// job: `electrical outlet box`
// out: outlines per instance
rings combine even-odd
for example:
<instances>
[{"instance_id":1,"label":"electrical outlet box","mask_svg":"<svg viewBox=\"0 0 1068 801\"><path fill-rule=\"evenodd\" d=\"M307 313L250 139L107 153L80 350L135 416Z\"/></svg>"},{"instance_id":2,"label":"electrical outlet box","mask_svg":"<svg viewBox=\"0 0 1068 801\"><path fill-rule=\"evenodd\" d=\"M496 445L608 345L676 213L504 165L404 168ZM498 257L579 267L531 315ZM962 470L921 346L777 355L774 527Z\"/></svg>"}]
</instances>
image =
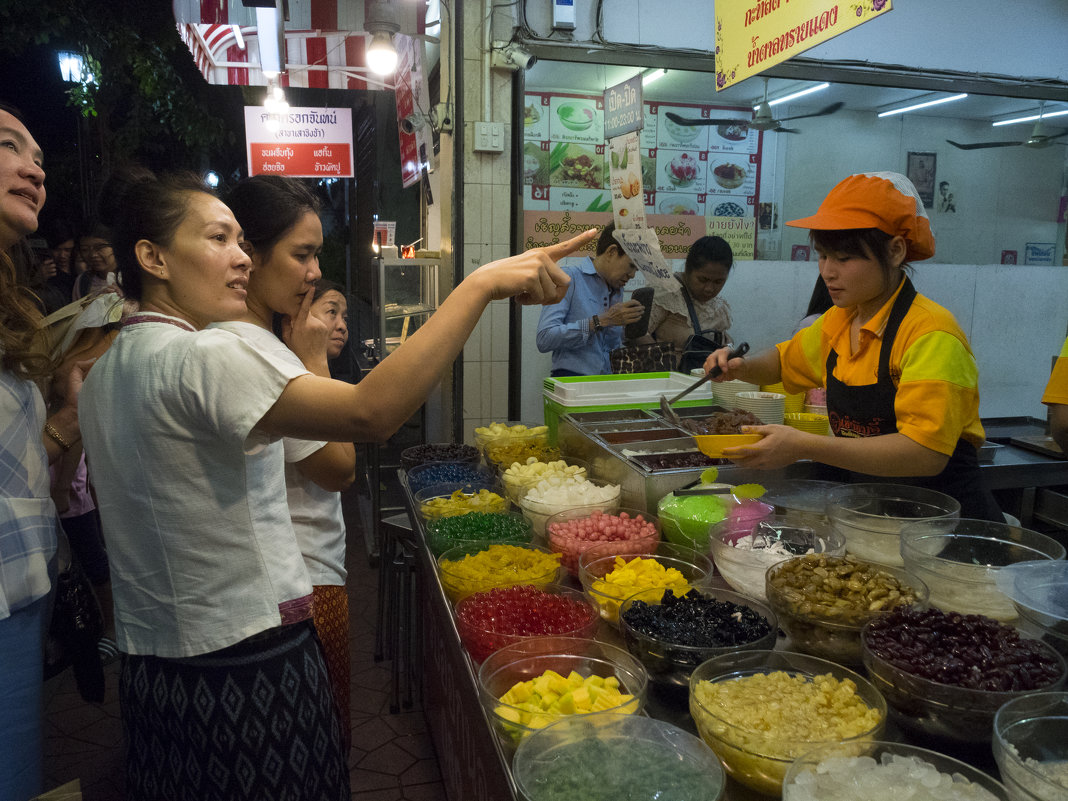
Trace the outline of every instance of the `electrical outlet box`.
<instances>
[{"instance_id":1,"label":"electrical outlet box","mask_svg":"<svg viewBox=\"0 0 1068 801\"><path fill-rule=\"evenodd\" d=\"M574 0L552 0L553 4L553 20L552 25L553 29L562 30L574 30L576 27L576 14Z\"/></svg>"},{"instance_id":2,"label":"electrical outlet box","mask_svg":"<svg viewBox=\"0 0 1068 801\"><path fill-rule=\"evenodd\" d=\"M503 153L505 148L504 122L475 122L474 152L482 152Z\"/></svg>"}]
</instances>

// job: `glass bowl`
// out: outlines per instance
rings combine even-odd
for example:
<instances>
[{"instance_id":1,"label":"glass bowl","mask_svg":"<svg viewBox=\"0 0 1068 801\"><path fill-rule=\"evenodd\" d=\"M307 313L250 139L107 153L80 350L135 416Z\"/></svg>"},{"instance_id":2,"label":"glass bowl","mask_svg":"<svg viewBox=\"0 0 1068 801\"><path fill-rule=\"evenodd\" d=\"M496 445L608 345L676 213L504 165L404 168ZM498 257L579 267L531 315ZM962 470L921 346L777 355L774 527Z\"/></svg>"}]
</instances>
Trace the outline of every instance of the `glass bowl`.
<instances>
[{"instance_id":1,"label":"glass bowl","mask_svg":"<svg viewBox=\"0 0 1068 801\"><path fill-rule=\"evenodd\" d=\"M533 529L529 520L515 512L471 512L464 515L438 518L427 522L425 526L425 534L428 547L435 557L439 557L446 551L460 545L491 542L530 543L533 538Z\"/></svg>"},{"instance_id":2,"label":"glass bowl","mask_svg":"<svg viewBox=\"0 0 1068 801\"><path fill-rule=\"evenodd\" d=\"M449 483L434 485L415 493L415 503L418 514L425 521L432 521L442 517L458 516L472 512L500 513L509 511L510 503L502 494L502 490L495 480L490 482Z\"/></svg>"},{"instance_id":3,"label":"glass bowl","mask_svg":"<svg viewBox=\"0 0 1068 801\"><path fill-rule=\"evenodd\" d=\"M483 662L478 671L479 696L491 724L505 745L513 747L527 736L565 716L601 713L638 714L644 707L648 680L645 670L629 653L618 647L593 640L564 637L539 637L512 644L496 651ZM603 682L605 678L613 679L617 685L614 691ZM553 671L557 676L545 677L546 671ZM573 680L574 675L580 676L582 680ZM519 683L530 683L517 689Z\"/></svg>"},{"instance_id":4,"label":"glass bowl","mask_svg":"<svg viewBox=\"0 0 1068 801\"><path fill-rule=\"evenodd\" d=\"M783 781L783 801L819 801L833 797L852 797L861 799L870 797L869 787L878 786L885 797L911 798L917 792L931 791L932 785L947 798L974 798L980 788L990 794L982 797L1002 801L1013 801L1004 785L977 768L943 754L913 745L884 741L872 741L821 746L797 758L791 765ZM957 789L958 795L949 795Z\"/></svg>"},{"instance_id":5,"label":"glass bowl","mask_svg":"<svg viewBox=\"0 0 1068 801\"><path fill-rule=\"evenodd\" d=\"M846 551L861 560L894 566L904 566L900 551L900 532L903 525L926 520L952 520L960 517L960 503L951 497L935 491L906 485L875 483L843 485L828 492L826 513L832 524L846 538Z\"/></svg>"},{"instance_id":6,"label":"glass bowl","mask_svg":"<svg viewBox=\"0 0 1068 801\"><path fill-rule=\"evenodd\" d=\"M716 494L681 496L673 492L664 496L658 503L657 513L660 518L664 537L673 543L703 552L708 552L711 526L725 519L729 508L729 496ZM714 484L712 488L729 488L730 485Z\"/></svg>"},{"instance_id":7,"label":"glass bowl","mask_svg":"<svg viewBox=\"0 0 1068 801\"><path fill-rule=\"evenodd\" d=\"M780 626L790 639L790 649L858 668L862 663L861 631L866 623L900 605L911 604L926 606L929 589L916 576L905 569L858 561L850 557L834 557L822 559L815 555L782 561L768 569L766 577L767 601L777 616ZM894 602L887 600L907 586L912 597ZM819 577L821 572L831 574L824 578Z\"/></svg>"},{"instance_id":8,"label":"glass bowl","mask_svg":"<svg viewBox=\"0 0 1068 801\"><path fill-rule=\"evenodd\" d=\"M761 650L740 652L716 657L695 668L690 679L690 711L701 737L720 758L729 776L760 793L779 796L787 770L796 758L827 742L853 743L879 740L885 728L887 704L868 679L838 664L810 656L784 651ZM788 710L777 691L778 705L759 704L748 697L753 681L772 682L790 687L797 702ZM846 702L853 718L832 728L823 710L827 709L846 680L856 688ZM725 682L746 682L729 688L736 696L714 701L709 692L723 693Z\"/></svg>"},{"instance_id":9,"label":"glass bowl","mask_svg":"<svg viewBox=\"0 0 1068 801\"><path fill-rule=\"evenodd\" d=\"M761 497L762 501L774 507L776 514L784 516L789 524L796 525L809 526L817 529L821 526L827 527L830 523L826 513L827 497L830 491L844 485L838 482L800 479L782 479L762 482L766 493Z\"/></svg>"},{"instance_id":10,"label":"glass bowl","mask_svg":"<svg viewBox=\"0 0 1068 801\"><path fill-rule=\"evenodd\" d=\"M544 539L547 520L555 514L572 509L582 508L591 512L596 510L613 512L619 508L620 500L620 485L594 479L573 479L550 479L529 489L520 502L519 507L522 513L532 522L536 536Z\"/></svg>"},{"instance_id":11,"label":"glass bowl","mask_svg":"<svg viewBox=\"0 0 1068 801\"><path fill-rule=\"evenodd\" d=\"M414 466L406 472L409 489L415 493L432 486L443 484L493 484L497 478L493 470L477 462L463 461L433 461Z\"/></svg>"},{"instance_id":12,"label":"glass bowl","mask_svg":"<svg viewBox=\"0 0 1068 801\"><path fill-rule=\"evenodd\" d=\"M591 638L596 631L600 618L592 604L582 592L557 584L552 584L540 589L531 585L514 585L475 593L460 600L454 608L454 615L461 642L475 663L479 664L499 648L533 637L560 636Z\"/></svg>"},{"instance_id":13,"label":"glass bowl","mask_svg":"<svg viewBox=\"0 0 1068 801\"><path fill-rule=\"evenodd\" d=\"M663 721L643 716L604 713L565 718L525 738L518 748L513 761L513 775L521 797L527 801L577 801L594 798L614 798L635 801L718 801L724 792L725 776L720 762L706 744L684 730Z\"/></svg>"},{"instance_id":14,"label":"glass bowl","mask_svg":"<svg viewBox=\"0 0 1068 801\"><path fill-rule=\"evenodd\" d=\"M652 552L637 554L629 550L621 549L610 543L595 546L583 552L579 559L579 578L585 592L598 609L602 618L611 625L617 627L620 606L625 599L639 590L671 587L681 594L692 587L706 587L713 577L713 563L705 556L690 549L661 541ZM672 583L666 574L668 570L678 571L677 581ZM643 562L654 562L662 568L649 570Z\"/></svg>"},{"instance_id":15,"label":"glass bowl","mask_svg":"<svg viewBox=\"0 0 1068 801\"><path fill-rule=\"evenodd\" d=\"M530 463L526 462L502 466L499 471L499 480L511 502L518 504L529 489L543 479L553 475L565 476L574 475L584 478L591 478L589 466L585 461L568 457L564 457L550 462L534 460Z\"/></svg>"},{"instance_id":16,"label":"glass bowl","mask_svg":"<svg viewBox=\"0 0 1068 801\"><path fill-rule=\"evenodd\" d=\"M984 690L931 680L901 667L876 653L871 646L872 628L880 620L868 623L861 635L863 664L873 684L884 696L896 723L904 730L945 742L951 746L990 745L994 716L1001 705L1016 698L1036 692L1059 690L1065 684L1066 666L1065 659L1047 645L1031 639L1035 651L1056 661L1058 677L1047 685L1023 690ZM913 645L927 661L935 656L939 640L918 642ZM984 676L998 669L994 662L996 655L974 660ZM897 625L896 618L882 618L882 622L894 621L897 630L910 631L914 639L919 628L908 621ZM964 663L959 653L952 653L944 660L948 664ZM962 615L951 616L960 626ZM937 615L937 609L923 614ZM998 623L1011 633L1011 627Z\"/></svg>"},{"instance_id":17,"label":"glass bowl","mask_svg":"<svg viewBox=\"0 0 1068 801\"><path fill-rule=\"evenodd\" d=\"M717 588L694 588L682 598L674 597L665 601L665 591L658 589L641 590L626 599L620 609L619 626L626 648L642 662L654 682L671 687L686 687L694 669L703 662L719 655L746 650L762 650L774 648L777 637L777 621L773 612L767 605L731 591ZM721 644L698 645L686 644L679 638L670 638L661 632L670 629L672 623L682 624L687 631ZM726 608L718 615L710 601L729 604L749 610L736 619ZM655 608L655 617L651 623L641 611L641 606L632 611L636 604ZM726 631L722 628L730 620L735 630Z\"/></svg>"},{"instance_id":18,"label":"glass bowl","mask_svg":"<svg viewBox=\"0 0 1068 801\"><path fill-rule=\"evenodd\" d=\"M1064 547L1051 537L1009 523L967 519L908 524L902 528L900 550L905 566L925 582L931 589L931 604L943 610L985 615L1004 622L1013 622L1017 617L1016 606L996 585L996 575L1002 567L1020 562L1038 560L1063 560L1066 552Z\"/></svg>"},{"instance_id":19,"label":"glass bowl","mask_svg":"<svg viewBox=\"0 0 1068 801\"><path fill-rule=\"evenodd\" d=\"M481 453L479 449L471 445L462 443L427 443L410 447L403 450L400 455L400 466L406 470L410 470L419 465L430 462L443 461L459 461L471 463L478 463L481 459Z\"/></svg>"},{"instance_id":20,"label":"glass bowl","mask_svg":"<svg viewBox=\"0 0 1068 801\"><path fill-rule=\"evenodd\" d=\"M1068 562L1042 560L1009 565L999 570L995 578L998 587L1014 604L1019 615L1015 625L1023 632L1048 643L1068 659Z\"/></svg>"},{"instance_id":21,"label":"glass bowl","mask_svg":"<svg viewBox=\"0 0 1068 801\"><path fill-rule=\"evenodd\" d=\"M710 552L718 572L734 590L761 600L766 600L765 575L769 567L798 555L813 553L841 556L845 551L845 538L826 524L797 523L790 516L775 514L760 522L754 527L741 527L732 521L724 521L712 527L710 538Z\"/></svg>"},{"instance_id":22,"label":"glass bowl","mask_svg":"<svg viewBox=\"0 0 1068 801\"><path fill-rule=\"evenodd\" d=\"M520 423L510 423L507 430L496 433L478 433L480 429L476 429L476 443L481 449L486 463L499 469L508 467L515 462L523 462L532 457L541 461L550 461L560 458L560 451L550 444L548 427L544 425L531 425Z\"/></svg>"},{"instance_id":23,"label":"glass bowl","mask_svg":"<svg viewBox=\"0 0 1068 801\"><path fill-rule=\"evenodd\" d=\"M1068 796L1068 692L1046 692L1027 695L1005 703L996 713L994 721L993 753L1003 781L1013 801L1064 801Z\"/></svg>"},{"instance_id":24,"label":"glass bowl","mask_svg":"<svg viewBox=\"0 0 1068 801\"><path fill-rule=\"evenodd\" d=\"M646 554L654 552L660 540L659 522L655 516L639 509L621 508L605 510L580 507L557 512L547 519L545 525L545 535L549 549L561 555L563 565L572 576L579 576L579 557L589 549L596 549L599 554L609 549L617 553Z\"/></svg>"},{"instance_id":25,"label":"glass bowl","mask_svg":"<svg viewBox=\"0 0 1068 801\"><path fill-rule=\"evenodd\" d=\"M437 562L441 584L447 595L454 603L471 594L493 588L521 584L529 584L539 588L558 583L561 573L558 555L532 544L479 542L459 545L442 553Z\"/></svg>"}]
</instances>

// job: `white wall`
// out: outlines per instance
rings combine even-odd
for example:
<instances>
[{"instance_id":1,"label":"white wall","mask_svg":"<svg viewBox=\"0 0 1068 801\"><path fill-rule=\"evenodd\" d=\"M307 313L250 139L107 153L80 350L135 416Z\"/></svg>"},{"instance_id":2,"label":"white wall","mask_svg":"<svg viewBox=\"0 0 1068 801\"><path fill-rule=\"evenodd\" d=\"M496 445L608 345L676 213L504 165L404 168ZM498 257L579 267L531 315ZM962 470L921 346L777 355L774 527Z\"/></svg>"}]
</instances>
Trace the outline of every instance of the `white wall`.
<instances>
[{"instance_id":1,"label":"white wall","mask_svg":"<svg viewBox=\"0 0 1068 801\"><path fill-rule=\"evenodd\" d=\"M1068 3L1063 0L1026 0L1010 3L1000 0L972 0L965 2L946 0L897 0L892 11L803 53L803 59L854 60L861 63L900 64L915 68L953 70L986 74L1068 79L1068 53L1064 40L1068 25ZM610 42L708 50L714 46L714 2L710 0L603 0L604 37ZM542 37L551 33L551 2L526 3L527 24ZM573 39L578 42L592 40L596 2L576 2L578 24Z\"/></svg>"},{"instance_id":2,"label":"white wall","mask_svg":"<svg viewBox=\"0 0 1068 801\"><path fill-rule=\"evenodd\" d=\"M980 379L980 415L986 417L1029 415L1045 418L1045 407L1039 402L1049 376L1052 357L1058 354L1068 331L1068 271L1062 268L990 265L951 265L922 262L915 264L913 280L918 291L951 310L967 335L978 363ZM755 261L736 263L722 295L731 306L734 323L731 332L734 341L747 341L755 352L790 337L805 311L818 272L816 262ZM522 420L539 420L542 415L542 381L550 370L551 358L537 352L534 340L539 311L530 307L524 312L523 329L524 378L522 388Z\"/></svg>"}]
</instances>

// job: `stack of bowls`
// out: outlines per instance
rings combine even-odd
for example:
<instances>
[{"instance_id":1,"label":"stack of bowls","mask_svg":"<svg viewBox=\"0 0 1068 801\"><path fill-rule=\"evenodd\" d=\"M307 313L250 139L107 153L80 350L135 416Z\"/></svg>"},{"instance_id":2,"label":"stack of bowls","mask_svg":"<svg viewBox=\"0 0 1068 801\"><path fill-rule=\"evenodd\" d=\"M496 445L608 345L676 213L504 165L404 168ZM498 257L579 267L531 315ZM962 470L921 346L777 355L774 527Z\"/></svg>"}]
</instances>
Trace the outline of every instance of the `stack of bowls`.
<instances>
[{"instance_id":1,"label":"stack of bowls","mask_svg":"<svg viewBox=\"0 0 1068 801\"><path fill-rule=\"evenodd\" d=\"M755 415L765 424L783 424L785 411L785 395L778 393L758 391L754 392L738 392L735 403L736 407L750 412Z\"/></svg>"},{"instance_id":2,"label":"stack of bowls","mask_svg":"<svg viewBox=\"0 0 1068 801\"><path fill-rule=\"evenodd\" d=\"M960 503L950 496L928 489L904 485L878 483L844 484L827 494L826 513L834 528L846 538L846 551L861 560L894 566L904 566L900 550L900 532L904 525L928 520L941 521L956 519L960 517Z\"/></svg>"},{"instance_id":3,"label":"stack of bowls","mask_svg":"<svg viewBox=\"0 0 1068 801\"><path fill-rule=\"evenodd\" d=\"M713 391L714 403L728 409L740 408L736 398L739 392L751 392L760 390L758 385L738 380L731 380L718 383L713 383Z\"/></svg>"},{"instance_id":4,"label":"stack of bowls","mask_svg":"<svg viewBox=\"0 0 1068 801\"><path fill-rule=\"evenodd\" d=\"M491 723L506 745L516 745L527 736L565 716L609 713L630 715L640 713L644 706L648 680L647 674L635 658L621 648L593 640L568 637L538 637L504 647L490 655L481 665L478 672L479 697ZM627 697L611 705L612 693L582 692L578 683L569 681L567 688L557 679L543 681L547 689L560 697L546 707L513 697L502 700L517 684L537 680L548 672L552 671L567 680L574 671L585 680L594 677L615 679L619 693ZM583 700L575 700L574 690L579 690ZM590 684L603 687L603 682L595 680ZM560 700L570 694L572 700Z\"/></svg>"},{"instance_id":5,"label":"stack of bowls","mask_svg":"<svg viewBox=\"0 0 1068 801\"><path fill-rule=\"evenodd\" d=\"M604 713L562 719L525 738L517 749L513 763L513 775L521 797L527 801L548 801L604 798L652 801L669 798L675 801L719 801L726 785L723 769L713 752L698 738L671 724L650 717Z\"/></svg>"},{"instance_id":6,"label":"stack of bowls","mask_svg":"<svg viewBox=\"0 0 1068 801\"><path fill-rule=\"evenodd\" d=\"M1063 692L1033 693L1016 699L1003 705L995 715L994 726L993 751L1002 779L1014 801L1062 801L1068 797L1068 693Z\"/></svg>"},{"instance_id":7,"label":"stack of bowls","mask_svg":"<svg viewBox=\"0 0 1068 801\"><path fill-rule=\"evenodd\" d=\"M870 682L857 673L832 662L800 654L782 651L763 650L729 654L712 659L695 669L690 679L690 712L700 735L718 756L731 777L760 793L777 797L781 794L784 777L794 760L817 747L829 743L861 743L878 740L885 729L887 706L883 698ZM754 676L772 674L779 680L791 682L796 694L805 689L818 698L831 689L821 677L829 675L837 684L849 680L856 688L852 695L859 703L850 702L851 711L858 713L851 725L839 731L828 731L819 738L813 733L784 729L785 710L755 703L750 699L740 699L733 705L726 700L723 706L707 704L706 683L718 684L750 679ZM799 703L792 727L809 730L816 728L814 718L803 718ZM841 731L857 732L844 740L840 735Z\"/></svg>"},{"instance_id":8,"label":"stack of bowls","mask_svg":"<svg viewBox=\"0 0 1068 801\"><path fill-rule=\"evenodd\" d=\"M901 528L900 551L906 568L930 587L930 604L941 609L968 614L980 614L1004 622L1014 622L1017 617L1016 605L997 586L996 575L1004 566L1036 560L1064 560L1066 549L1051 537L1008 523L969 519L930 521L909 524Z\"/></svg>"},{"instance_id":9,"label":"stack of bowls","mask_svg":"<svg viewBox=\"0 0 1068 801\"><path fill-rule=\"evenodd\" d=\"M787 414L798 413L802 412L805 404L806 392L792 394L786 392L785 388L782 382L774 384L760 386L759 390L763 392L777 393L785 395L784 412Z\"/></svg>"},{"instance_id":10,"label":"stack of bowls","mask_svg":"<svg viewBox=\"0 0 1068 801\"><path fill-rule=\"evenodd\" d=\"M999 589L1013 602L1019 615L1016 625L1023 632L1047 643L1068 659L1068 562L1043 560L1009 565L999 570L995 579Z\"/></svg>"},{"instance_id":11,"label":"stack of bowls","mask_svg":"<svg viewBox=\"0 0 1068 801\"><path fill-rule=\"evenodd\" d=\"M943 798L988 798L997 801L1013 801L1006 787L978 768L931 750L895 742L876 741L824 745L799 757L790 765L783 782L783 801L819 801L831 797L866 797L861 787L879 787L883 797L911 798L919 793L938 792Z\"/></svg>"},{"instance_id":12,"label":"stack of bowls","mask_svg":"<svg viewBox=\"0 0 1068 801\"><path fill-rule=\"evenodd\" d=\"M805 412L801 412L791 413L787 412L784 416L784 423L799 430L823 436L828 436L832 434L829 424L829 417L825 414L816 414Z\"/></svg>"}]
</instances>

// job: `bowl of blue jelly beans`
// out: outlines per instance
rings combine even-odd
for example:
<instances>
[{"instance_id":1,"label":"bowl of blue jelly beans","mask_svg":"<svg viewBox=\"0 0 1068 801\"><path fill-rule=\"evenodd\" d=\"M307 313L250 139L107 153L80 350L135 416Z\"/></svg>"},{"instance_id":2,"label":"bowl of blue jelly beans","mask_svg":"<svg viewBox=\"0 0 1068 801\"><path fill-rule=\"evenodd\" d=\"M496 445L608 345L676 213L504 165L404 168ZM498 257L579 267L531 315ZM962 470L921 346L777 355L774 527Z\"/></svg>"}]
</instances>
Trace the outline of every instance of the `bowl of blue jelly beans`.
<instances>
[{"instance_id":1,"label":"bowl of blue jelly beans","mask_svg":"<svg viewBox=\"0 0 1068 801\"><path fill-rule=\"evenodd\" d=\"M429 462L413 467L407 471L407 478L410 489L413 494L436 484L495 484L497 479L494 470L476 463L456 461L443 461L441 462Z\"/></svg>"}]
</instances>

